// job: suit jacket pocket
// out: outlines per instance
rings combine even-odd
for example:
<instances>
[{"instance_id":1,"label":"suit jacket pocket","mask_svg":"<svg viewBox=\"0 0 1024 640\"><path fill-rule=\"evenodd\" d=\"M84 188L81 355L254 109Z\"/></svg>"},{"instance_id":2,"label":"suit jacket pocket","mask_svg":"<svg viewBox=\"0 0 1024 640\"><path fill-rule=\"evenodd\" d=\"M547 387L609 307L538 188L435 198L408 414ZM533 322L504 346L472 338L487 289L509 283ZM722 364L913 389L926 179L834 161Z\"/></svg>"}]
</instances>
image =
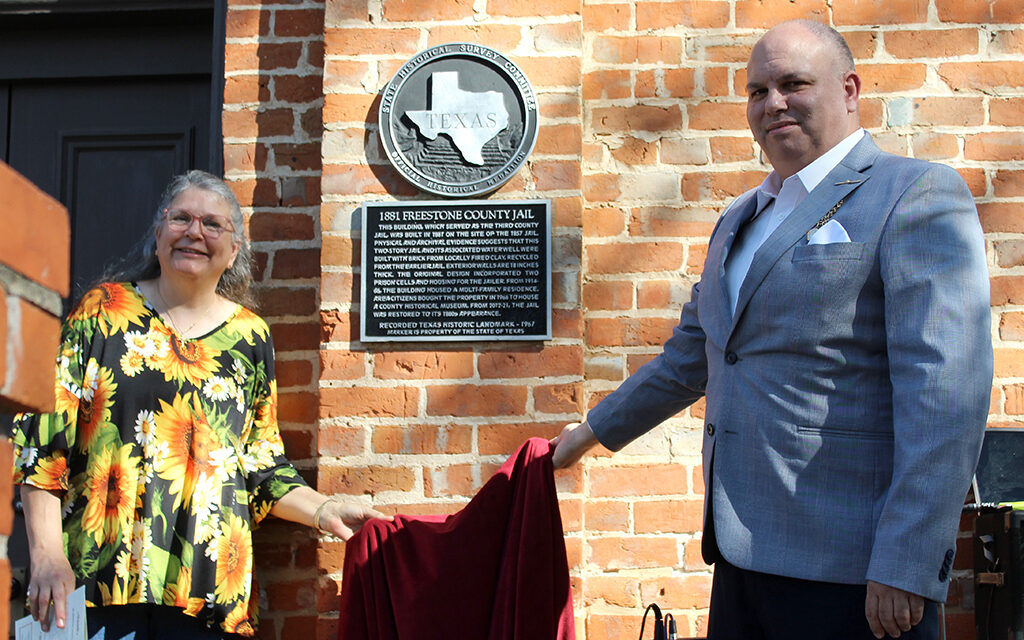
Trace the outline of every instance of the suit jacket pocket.
<instances>
[{"instance_id":1,"label":"suit jacket pocket","mask_svg":"<svg viewBox=\"0 0 1024 640\"><path fill-rule=\"evenodd\" d=\"M796 428L798 434L817 436L824 438L834 437L866 440L893 441L893 436L892 432L871 431L860 429L856 429L824 426L818 427L798 425Z\"/></svg>"},{"instance_id":2,"label":"suit jacket pocket","mask_svg":"<svg viewBox=\"0 0 1024 640\"><path fill-rule=\"evenodd\" d=\"M865 252L865 244L861 242L844 242L839 243L808 245L800 245L794 248L792 262L811 261L850 260L861 260Z\"/></svg>"}]
</instances>

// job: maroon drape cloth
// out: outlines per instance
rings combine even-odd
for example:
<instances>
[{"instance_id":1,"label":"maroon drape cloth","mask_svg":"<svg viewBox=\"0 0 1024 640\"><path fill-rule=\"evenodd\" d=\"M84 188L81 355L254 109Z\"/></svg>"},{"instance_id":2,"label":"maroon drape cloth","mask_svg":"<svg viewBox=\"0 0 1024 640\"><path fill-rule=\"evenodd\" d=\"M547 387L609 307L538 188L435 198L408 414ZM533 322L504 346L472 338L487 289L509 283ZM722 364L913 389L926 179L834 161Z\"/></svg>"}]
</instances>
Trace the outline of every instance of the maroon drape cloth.
<instances>
[{"instance_id":1,"label":"maroon drape cloth","mask_svg":"<svg viewBox=\"0 0 1024 640\"><path fill-rule=\"evenodd\" d=\"M518 449L460 512L447 516L395 516L394 522L370 521L346 544L340 612L339 640L574 640L574 624L567 561L551 461L551 445L545 440L533 437Z\"/></svg>"}]
</instances>

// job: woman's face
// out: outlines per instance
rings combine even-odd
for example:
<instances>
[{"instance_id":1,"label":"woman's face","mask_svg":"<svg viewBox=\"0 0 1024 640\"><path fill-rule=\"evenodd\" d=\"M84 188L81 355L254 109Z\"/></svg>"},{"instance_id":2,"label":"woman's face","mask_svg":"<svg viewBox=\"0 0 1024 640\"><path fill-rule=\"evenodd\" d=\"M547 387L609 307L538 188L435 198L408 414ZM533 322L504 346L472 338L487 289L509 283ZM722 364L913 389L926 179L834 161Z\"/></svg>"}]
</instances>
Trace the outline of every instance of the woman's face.
<instances>
[{"instance_id":1,"label":"woman's face","mask_svg":"<svg viewBox=\"0 0 1024 640\"><path fill-rule=\"evenodd\" d=\"M198 279L212 279L218 281L223 272L232 266L241 244L236 242L230 217L230 206L216 194L205 189L190 187L178 195L167 208L162 221L156 230L156 251L162 273L172 273Z\"/></svg>"}]
</instances>

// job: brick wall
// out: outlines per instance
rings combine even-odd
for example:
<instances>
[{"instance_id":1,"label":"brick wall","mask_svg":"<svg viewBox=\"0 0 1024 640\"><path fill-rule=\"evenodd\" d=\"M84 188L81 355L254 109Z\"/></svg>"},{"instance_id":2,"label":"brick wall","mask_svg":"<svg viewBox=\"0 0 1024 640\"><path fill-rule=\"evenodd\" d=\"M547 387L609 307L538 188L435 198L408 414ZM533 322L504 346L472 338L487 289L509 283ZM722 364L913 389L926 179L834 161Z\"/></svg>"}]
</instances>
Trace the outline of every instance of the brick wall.
<instances>
[{"instance_id":1,"label":"brick wall","mask_svg":"<svg viewBox=\"0 0 1024 640\"><path fill-rule=\"evenodd\" d=\"M992 393L992 425L1024 424L1024 171L1017 166L1024 153L1024 0L793 0L584 1L580 0L281 0L229 0L224 118L226 175L251 215L250 228L260 259L264 306L278 349L282 423L290 455L324 491L366 500L393 512L432 513L458 510L514 447L529 435L552 436L659 351L702 268L708 234L726 203L767 174L745 124L743 86L748 50L763 29L791 16L830 21L849 39L863 80L862 121L884 149L956 166L976 196L989 247L997 380ZM356 207L362 201L421 197L387 165L377 134L378 94L401 64L428 46L453 41L483 43L514 59L530 78L540 101L540 137L528 164L494 198L549 198L553 201L554 339L543 343L477 343L367 346L357 342L360 235ZM702 404L698 404L612 458L601 454L558 476L581 638L636 637L643 603L655 600L677 614L681 634L704 635L711 572L700 560ZM333 639L343 544L274 523L259 533L264 638L304 633ZM969 521L962 536L948 609L951 640L973 637Z\"/></svg>"},{"instance_id":2,"label":"brick wall","mask_svg":"<svg viewBox=\"0 0 1024 640\"><path fill-rule=\"evenodd\" d=\"M55 381L53 359L58 347L61 297L69 295L70 228L66 209L5 164L0 161L0 191L4 198L4 230L0 237L0 412L7 414L19 411L53 411ZM0 473L0 550L0 603L8 603L11 584L11 567L6 553L7 537L12 533L13 513L12 507L13 487L10 473ZM12 445L0 436L0 469L12 469ZM9 609L4 605L0 610L0 629L8 629Z\"/></svg>"}]
</instances>

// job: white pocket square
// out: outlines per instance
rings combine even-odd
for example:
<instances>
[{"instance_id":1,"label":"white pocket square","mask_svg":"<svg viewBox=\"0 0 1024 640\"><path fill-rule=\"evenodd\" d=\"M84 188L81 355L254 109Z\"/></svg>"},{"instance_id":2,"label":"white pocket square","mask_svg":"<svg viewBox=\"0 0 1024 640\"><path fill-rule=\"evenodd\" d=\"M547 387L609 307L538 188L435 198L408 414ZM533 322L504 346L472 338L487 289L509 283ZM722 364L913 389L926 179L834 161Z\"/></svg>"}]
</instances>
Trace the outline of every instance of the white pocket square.
<instances>
[{"instance_id":1,"label":"white pocket square","mask_svg":"<svg viewBox=\"0 0 1024 640\"><path fill-rule=\"evenodd\" d=\"M847 243L852 241L844 228L836 219L832 219L819 228L811 231L808 235L808 245L823 244Z\"/></svg>"}]
</instances>

